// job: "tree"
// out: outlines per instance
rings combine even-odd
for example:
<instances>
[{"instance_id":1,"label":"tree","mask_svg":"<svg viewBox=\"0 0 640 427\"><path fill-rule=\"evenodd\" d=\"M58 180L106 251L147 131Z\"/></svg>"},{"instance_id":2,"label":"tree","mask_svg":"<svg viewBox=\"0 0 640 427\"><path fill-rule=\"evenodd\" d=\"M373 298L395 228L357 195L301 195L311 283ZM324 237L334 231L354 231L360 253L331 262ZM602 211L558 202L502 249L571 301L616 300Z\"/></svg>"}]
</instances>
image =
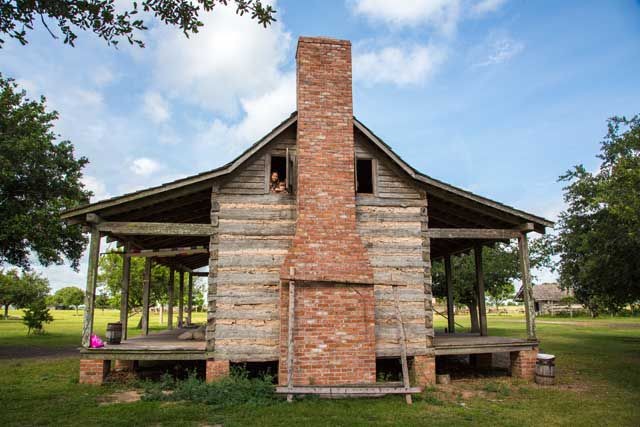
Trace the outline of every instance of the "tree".
<instances>
[{"instance_id":1,"label":"tree","mask_svg":"<svg viewBox=\"0 0 640 427\"><path fill-rule=\"evenodd\" d=\"M54 320L50 313L46 305L44 297L40 297L30 303L24 311L23 322L28 328L28 336L33 331L35 335L44 333L43 324L52 322Z\"/></svg>"},{"instance_id":2,"label":"tree","mask_svg":"<svg viewBox=\"0 0 640 427\"><path fill-rule=\"evenodd\" d=\"M117 253L109 253L101 257L99 264L99 269L98 282L100 286L104 287L111 300L111 305L119 307L121 294L122 268L123 260L121 255ZM129 308L136 308L142 306L143 277L145 259L141 257L131 257L129 293ZM166 303L169 277L169 268L155 263L152 268L152 273L150 293L150 302L157 302ZM186 293L186 282L185 284L185 295ZM177 296L177 285L175 295Z\"/></svg>"},{"instance_id":3,"label":"tree","mask_svg":"<svg viewBox=\"0 0 640 427\"><path fill-rule=\"evenodd\" d=\"M199 16L201 12L211 12L216 5L227 5L230 0L143 0L130 2L128 7L122 2L118 3L114 0L55 0L39 1L31 0L11 1L3 0L0 9L0 32L18 40L23 45L27 44L27 31L33 30L38 20L48 30L52 37L58 38L50 28L48 24L57 25L64 38L64 43L73 46L77 37L75 30L90 31L111 45L117 45L121 39L126 39L129 43L144 47L144 43L139 39L138 31L148 30L144 19L152 16L164 23L178 27L187 37L191 34L196 33L203 24ZM271 5L263 5L260 0L233 0L239 15L247 14L265 27L275 20L275 11ZM5 41L0 38L0 48Z\"/></svg>"},{"instance_id":4,"label":"tree","mask_svg":"<svg viewBox=\"0 0 640 427\"><path fill-rule=\"evenodd\" d=\"M521 278L518 249L517 244L512 242L508 244L499 243L494 247L483 246L482 252L485 292L493 301L500 302L513 296L515 292L513 282ZM470 312L472 331L479 331L477 304L477 298L475 290L475 260L472 253L452 257L452 279L454 294L454 303L468 306ZM552 245L550 238L545 235L531 240L530 248L530 261L532 269L539 268L551 267ZM447 296L444 266L443 261L435 261L432 268L433 282L433 294L439 297Z\"/></svg>"},{"instance_id":5,"label":"tree","mask_svg":"<svg viewBox=\"0 0 640 427\"><path fill-rule=\"evenodd\" d=\"M85 190L81 180L81 171L88 161L85 157L75 159L72 144L68 141L58 141L52 129L59 115L54 111L47 113L44 96L38 101L27 100L25 91L19 91L13 79L5 79L0 75L0 265L7 263L26 269L30 267L29 254L35 254L42 265L63 264L63 257L71 261L72 266L77 269L86 241L79 226L70 226L59 220L61 211L89 202L90 192Z\"/></svg>"},{"instance_id":6,"label":"tree","mask_svg":"<svg viewBox=\"0 0 640 427\"><path fill-rule=\"evenodd\" d=\"M590 172L582 165L577 165L560 177L560 181L566 183L564 197L567 207L560 215L557 249L560 256L559 269L561 286L566 289L572 289L577 300L589 308L594 316L603 310L617 311L627 304L640 302L640 214L640 115L632 118L614 117L608 120L608 132L601 144L599 158L602 162L596 172Z\"/></svg>"},{"instance_id":7,"label":"tree","mask_svg":"<svg viewBox=\"0 0 640 427\"><path fill-rule=\"evenodd\" d=\"M55 292L52 299L55 304L59 304L67 307L74 306L77 315L79 305L83 304L84 300L84 292L77 287L72 286L62 288Z\"/></svg>"},{"instance_id":8,"label":"tree","mask_svg":"<svg viewBox=\"0 0 640 427\"><path fill-rule=\"evenodd\" d=\"M8 311L10 304L18 308L22 308L40 299L44 300L50 290L48 280L35 273L26 272L20 273L14 269L6 272L0 269L0 304L4 306L4 318L8 320Z\"/></svg>"}]
</instances>

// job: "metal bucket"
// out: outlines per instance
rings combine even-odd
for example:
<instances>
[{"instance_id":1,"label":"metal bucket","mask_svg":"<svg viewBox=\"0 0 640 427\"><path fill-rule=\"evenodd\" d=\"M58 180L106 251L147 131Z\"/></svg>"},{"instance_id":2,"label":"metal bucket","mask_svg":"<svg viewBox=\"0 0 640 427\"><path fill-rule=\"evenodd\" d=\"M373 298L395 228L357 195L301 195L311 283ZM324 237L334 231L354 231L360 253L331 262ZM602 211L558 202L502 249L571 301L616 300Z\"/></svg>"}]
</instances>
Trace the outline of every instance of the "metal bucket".
<instances>
[{"instance_id":1,"label":"metal bucket","mask_svg":"<svg viewBox=\"0 0 640 427\"><path fill-rule=\"evenodd\" d=\"M535 374L535 382L540 385L554 385L556 381L555 366L555 356L553 355L541 353L537 355Z\"/></svg>"},{"instance_id":2,"label":"metal bucket","mask_svg":"<svg viewBox=\"0 0 640 427\"><path fill-rule=\"evenodd\" d=\"M108 323L106 331L106 340L107 344L120 344L122 339L122 325L119 321L115 323Z\"/></svg>"}]
</instances>

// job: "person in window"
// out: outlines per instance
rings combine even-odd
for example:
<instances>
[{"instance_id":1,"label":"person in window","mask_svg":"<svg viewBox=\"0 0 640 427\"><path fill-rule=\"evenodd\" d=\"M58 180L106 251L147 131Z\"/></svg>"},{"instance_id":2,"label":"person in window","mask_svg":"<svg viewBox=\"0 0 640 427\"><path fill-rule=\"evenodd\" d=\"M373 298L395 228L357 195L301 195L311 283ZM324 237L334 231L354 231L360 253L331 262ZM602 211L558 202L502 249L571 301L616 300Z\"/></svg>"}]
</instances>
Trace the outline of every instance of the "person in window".
<instances>
[{"instance_id":1,"label":"person in window","mask_svg":"<svg viewBox=\"0 0 640 427\"><path fill-rule=\"evenodd\" d=\"M287 191L285 182L279 179L279 175L277 171L273 171L271 175L270 186L270 192L278 193L285 192Z\"/></svg>"}]
</instances>

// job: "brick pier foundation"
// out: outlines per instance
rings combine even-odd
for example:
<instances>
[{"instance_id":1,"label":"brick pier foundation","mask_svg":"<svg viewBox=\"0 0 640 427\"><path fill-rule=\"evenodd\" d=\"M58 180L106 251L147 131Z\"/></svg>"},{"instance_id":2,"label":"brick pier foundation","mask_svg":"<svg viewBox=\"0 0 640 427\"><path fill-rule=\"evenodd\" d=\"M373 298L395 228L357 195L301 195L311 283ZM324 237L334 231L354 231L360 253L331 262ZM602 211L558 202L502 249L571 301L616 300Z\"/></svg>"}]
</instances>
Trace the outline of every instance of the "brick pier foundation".
<instances>
[{"instance_id":1,"label":"brick pier foundation","mask_svg":"<svg viewBox=\"0 0 640 427\"><path fill-rule=\"evenodd\" d=\"M80 359L80 368L79 383L84 384L99 385L103 384L104 380L110 369L111 362L108 360Z\"/></svg>"},{"instance_id":2,"label":"brick pier foundation","mask_svg":"<svg viewBox=\"0 0 640 427\"><path fill-rule=\"evenodd\" d=\"M511 364L510 368L512 377L530 380L534 380L535 376L535 372L536 360L538 352L537 348L534 349L515 352L510 353Z\"/></svg>"},{"instance_id":3,"label":"brick pier foundation","mask_svg":"<svg viewBox=\"0 0 640 427\"><path fill-rule=\"evenodd\" d=\"M220 361L212 360L206 360L206 382L209 383L216 381L220 379L228 376L230 372L230 362L227 360L218 360Z\"/></svg>"},{"instance_id":4,"label":"brick pier foundation","mask_svg":"<svg viewBox=\"0 0 640 427\"><path fill-rule=\"evenodd\" d=\"M413 364L412 368L414 372L416 386L422 387L435 385L436 381L436 372L435 355L416 355L413 359Z\"/></svg>"}]
</instances>

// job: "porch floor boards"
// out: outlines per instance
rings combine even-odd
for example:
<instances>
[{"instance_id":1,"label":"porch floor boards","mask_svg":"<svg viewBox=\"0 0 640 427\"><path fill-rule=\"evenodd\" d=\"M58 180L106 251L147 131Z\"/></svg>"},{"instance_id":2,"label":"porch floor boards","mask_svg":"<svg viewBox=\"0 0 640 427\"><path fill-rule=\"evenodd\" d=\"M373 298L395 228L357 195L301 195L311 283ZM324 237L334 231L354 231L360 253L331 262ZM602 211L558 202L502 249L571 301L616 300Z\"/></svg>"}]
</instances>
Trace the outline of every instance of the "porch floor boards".
<instances>
[{"instance_id":1,"label":"porch floor boards","mask_svg":"<svg viewBox=\"0 0 640 427\"><path fill-rule=\"evenodd\" d=\"M436 333L434 340L435 353L437 356L442 355L460 355L490 353L517 351L532 349L538 345L539 341L531 341L524 339L508 337L494 336L481 336L476 333L457 333L453 334L441 333Z\"/></svg>"}]
</instances>

